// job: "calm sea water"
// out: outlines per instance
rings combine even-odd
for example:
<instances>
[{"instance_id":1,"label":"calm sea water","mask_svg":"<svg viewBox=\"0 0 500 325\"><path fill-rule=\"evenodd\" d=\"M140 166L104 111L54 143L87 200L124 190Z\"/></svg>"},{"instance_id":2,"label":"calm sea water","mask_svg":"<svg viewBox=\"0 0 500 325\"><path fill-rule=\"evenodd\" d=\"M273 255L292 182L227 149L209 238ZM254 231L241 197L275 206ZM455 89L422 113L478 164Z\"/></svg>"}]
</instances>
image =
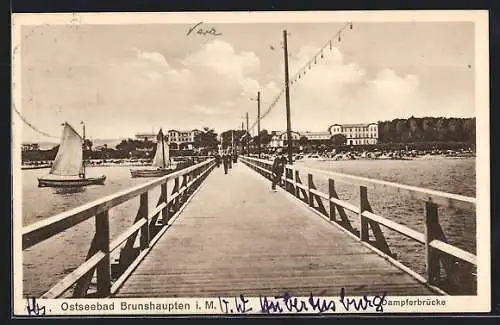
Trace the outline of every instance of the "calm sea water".
<instances>
[{"instance_id":1,"label":"calm sea water","mask_svg":"<svg viewBox=\"0 0 500 325\"><path fill-rule=\"evenodd\" d=\"M53 188L38 188L37 178L48 173L48 169L22 170L22 213L23 225L28 225L103 197L152 180L151 178L131 178L129 167L93 167L87 169L89 176L96 176L104 174L107 178L104 186L88 186L80 190L60 190ZM59 234L23 251L23 290L25 295L39 296L45 292L58 281L84 261L95 231L94 217ZM139 207L139 198L137 197L110 210L110 233L111 239L115 238L133 224L136 215ZM160 195L160 190L156 189L149 192L149 209L153 209ZM172 188L170 183L168 188Z\"/></svg>"},{"instance_id":2,"label":"calm sea water","mask_svg":"<svg viewBox=\"0 0 500 325\"><path fill-rule=\"evenodd\" d=\"M463 159L438 159L392 160L383 161L369 160L337 161L309 161L296 164L309 167L414 186L467 196L476 197L476 174L475 159L471 158ZM424 202L412 198L403 192L399 193L389 187L375 190L368 190L368 199L374 212L379 215L418 231L424 233L425 207ZM476 211L472 205L469 209L449 208L438 206L439 221L448 242L472 253L476 254ZM425 276L425 255L424 246L394 231L381 227L392 253L396 253L398 261ZM359 207L359 186L339 182L335 182L336 190L340 198ZM325 176L313 174L315 184L323 193L328 193L328 181ZM360 229L358 216L353 213L347 213L352 224L355 228ZM303 177L302 182L307 182L307 178Z\"/></svg>"},{"instance_id":3,"label":"calm sea water","mask_svg":"<svg viewBox=\"0 0 500 325\"><path fill-rule=\"evenodd\" d=\"M436 160L386 161L364 160L324 162L318 161L301 162L296 164L316 168L422 187L469 196L475 196L475 159L440 159ZM152 179L130 178L129 168L121 167L89 167L89 174L94 176L105 174L107 178L105 186L90 186L80 191L72 192L37 187L37 178L46 174L49 169L29 170L22 170L22 221L24 226L34 223L54 215L138 184L147 182ZM66 274L70 272L85 259L95 228L92 218L23 252L23 278L25 295L38 295L46 291ZM424 208L423 203L391 192L368 192L370 202L374 212L419 231L423 232L423 224ZM474 253L476 248L475 231L476 224L475 211L463 211L456 209L439 209L442 227L450 242ZM389 245L398 256L399 260L422 273L425 269L423 248L418 244L407 239L396 233L384 230ZM138 198L110 210L110 236L114 238L133 223L139 204ZM359 204L358 187L347 184L337 184L337 191L340 197L354 204ZM327 179L318 176L314 177L317 187L326 192L328 187ZM150 209L155 205L159 195L159 190L150 192ZM352 215L353 225L356 225L357 217Z\"/></svg>"}]
</instances>

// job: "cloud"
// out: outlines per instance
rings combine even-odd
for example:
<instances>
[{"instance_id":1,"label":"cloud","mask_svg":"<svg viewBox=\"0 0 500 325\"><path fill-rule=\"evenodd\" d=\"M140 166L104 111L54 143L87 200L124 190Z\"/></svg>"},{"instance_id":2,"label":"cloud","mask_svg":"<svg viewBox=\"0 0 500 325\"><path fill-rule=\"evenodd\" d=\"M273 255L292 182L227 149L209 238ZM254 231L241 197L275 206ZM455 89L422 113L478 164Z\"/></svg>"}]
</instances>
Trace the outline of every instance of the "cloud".
<instances>
[{"instance_id":1,"label":"cloud","mask_svg":"<svg viewBox=\"0 0 500 325\"><path fill-rule=\"evenodd\" d=\"M383 69L376 74L375 78L366 81L365 85L358 92L356 96L350 104L351 108L356 111L363 112L374 121L385 119L392 119L398 117L408 117L425 108L424 99L420 91L418 77L410 74L401 76L391 69Z\"/></svg>"},{"instance_id":2,"label":"cloud","mask_svg":"<svg viewBox=\"0 0 500 325\"><path fill-rule=\"evenodd\" d=\"M407 96L412 94L418 89L419 83L419 79L414 75L398 76L393 70L389 69L385 69L378 72L374 80L369 80L369 86L374 92L384 94L390 93L396 96Z\"/></svg>"},{"instance_id":3,"label":"cloud","mask_svg":"<svg viewBox=\"0 0 500 325\"><path fill-rule=\"evenodd\" d=\"M250 74L257 72L260 67L260 59L252 52L244 52L236 53L234 49L229 43L220 40L216 40L212 42L204 44L201 50L198 52L185 58L182 62L186 67L195 68L199 67L208 69L214 71L219 75L240 81Z\"/></svg>"},{"instance_id":4,"label":"cloud","mask_svg":"<svg viewBox=\"0 0 500 325\"><path fill-rule=\"evenodd\" d=\"M199 50L179 60L177 66L168 63L159 52L147 52L134 49L133 56L117 59L108 67L104 78L101 82L111 88L106 93L108 102L119 104L124 115L135 116L134 123L145 124L153 118L178 128L194 128L200 123L222 129L226 128L229 120L234 120L235 128L242 115L242 111L252 105L250 98L255 96L261 86L257 79L257 75L260 69L260 61L253 52L236 51L229 43L217 40L201 46Z\"/></svg>"},{"instance_id":5,"label":"cloud","mask_svg":"<svg viewBox=\"0 0 500 325\"><path fill-rule=\"evenodd\" d=\"M138 59L147 61L156 65L165 67L169 67L169 65L166 60L164 56L158 52L152 52L142 51L134 48L136 55Z\"/></svg>"},{"instance_id":6,"label":"cloud","mask_svg":"<svg viewBox=\"0 0 500 325\"><path fill-rule=\"evenodd\" d=\"M314 63L308 60L318 52L317 48L310 46L302 46L296 55L290 59L290 70L299 71L299 68L305 66L305 74L301 73L301 78L294 74L289 78L295 82L291 86L290 94L291 102L292 128L299 130L324 130L333 123L365 123L408 115L411 109L422 108L423 103L420 92L418 76L412 75L400 75L390 69L383 69L377 72L375 76L370 77L364 68L354 62L346 62L342 53L335 47L323 52L323 58L320 54ZM285 96L281 96L279 103L266 118L265 123L272 129L283 129L285 125ZM265 86L274 94L278 93L279 88L275 82L270 82ZM274 79L278 80L284 72L283 68Z\"/></svg>"}]
</instances>

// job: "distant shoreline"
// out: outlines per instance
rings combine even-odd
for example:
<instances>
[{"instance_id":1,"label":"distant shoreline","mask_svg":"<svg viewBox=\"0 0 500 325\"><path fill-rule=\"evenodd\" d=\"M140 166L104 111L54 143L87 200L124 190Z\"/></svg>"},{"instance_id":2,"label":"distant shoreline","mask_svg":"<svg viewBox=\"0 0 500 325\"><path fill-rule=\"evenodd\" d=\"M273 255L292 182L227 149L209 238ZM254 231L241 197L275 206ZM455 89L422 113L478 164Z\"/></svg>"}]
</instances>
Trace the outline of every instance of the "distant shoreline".
<instances>
[{"instance_id":1,"label":"distant shoreline","mask_svg":"<svg viewBox=\"0 0 500 325\"><path fill-rule=\"evenodd\" d=\"M355 161L358 160L385 161L395 161L402 160L400 161L411 160L441 160L443 159L452 160L469 159L476 158L476 155L464 156L452 156L430 155L420 156L408 158L401 159L395 158L361 158L351 159ZM100 164L86 165L86 168L107 167L151 167L151 164L143 163L102 163ZM46 169L51 167L51 165L21 165L21 170ZM339 159L337 160L333 158L322 158L318 159L312 159L318 161L349 161L346 159ZM305 161L309 161L309 159L304 159L296 160L296 162Z\"/></svg>"}]
</instances>

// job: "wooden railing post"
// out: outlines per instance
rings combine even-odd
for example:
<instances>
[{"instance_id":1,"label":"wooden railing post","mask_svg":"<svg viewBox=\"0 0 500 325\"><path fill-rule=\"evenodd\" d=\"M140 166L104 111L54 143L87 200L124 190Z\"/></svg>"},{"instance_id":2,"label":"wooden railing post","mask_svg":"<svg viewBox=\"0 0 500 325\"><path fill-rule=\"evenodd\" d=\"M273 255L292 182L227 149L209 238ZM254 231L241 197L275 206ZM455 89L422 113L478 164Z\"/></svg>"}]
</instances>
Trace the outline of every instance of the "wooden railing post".
<instances>
[{"instance_id":1,"label":"wooden railing post","mask_svg":"<svg viewBox=\"0 0 500 325\"><path fill-rule=\"evenodd\" d=\"M288 192L292 194L296 193L295 192L295 184L293 181L294 179L294 172L293 167L291 167L285 170L287 170L287 181L286 181L288 188ZM291 180L292 182L290 182Z\"/></svg>"},{"instance_id":2,"label":"wooden railing post","mask_svg":"<svg viewBox=\"0 0 500 325\"><path fill-rule=\"evenodd\" d=\"M294 184L294 195L298 198L300 199L300 188L296 185L300 182L298 182L299 176L299 172L298 170L294 170L293 176Z\"/></svg>"},{"instance_id":3,"label":"wooden railing post","mask_svg":"<svg viewBox=\"0 0 500 325\"><path fill-rule=\"evenodd\" d=\"M110 241L109 218L109 211L107 210L101 213L96 216L96 232L97 248L104 253L105 253L105 257L98 263L96 268L97 284L97 296L102 298L103 297L107 297L110 295L111 285L111 276L110 253Z\"/></svg>"},{"instance_id":4,"label":"wooden railing post","mask_svg":"<svg viewBox=\"0 0 500 325\"><path fill-rule=\"evenodd\" d=\"M181 204L185 202L188 196L188 192L187 185L189 180L188 179L188 174L185 174L182 176L183 180L182 178L181 188L183 188L183 191L181 195Z\"/></svg>"},{"instance_id":5,"label":"wooden railing post","mask_svg":"<svg viewBox=\"0 0 500 325\"><path fill-rule=\"evenodd\" d=\"M311 173L308 173L308 197L309 205L310 207L314 207L314 203L313 196L311 190L313 186L313 177Z\"/></svg>"},{"instance_id":6,"label":"wooden railing post","mask_svg":"<svg viewBox=\"0 0 500 325\"><path fill-rule=\"evenodd\" d=\"M366 186L360 186L360 211L359 215L360 225L360 233L359 237L361 241L368 242L369 238L369 233L368 222L367 218L363 216L363 212L368 210L367 204L368 200L367 195L367 190Z\"/></svg>"},{"instance_id":7,"label":"wooden railing post","mask_svg":"<svg viewBox=\"0 0 500 325\"><path fill-rule=\"evenodd\" d=\"M435 284L439 280L440 276L440 264L438 255L435 249L430 246L430 244L433 240L437 238L439 231L439 221L438 214L437 205L429 199L425 204L425 240L426 271L428 283L431 284Z\"/></svg>"},{"instance_id":8,"label":"wooden railing post","mask_svg":"<svg viewBox=\"0 0 500 325\"><path fill-rule=\"evenodd\" d=\"M146 222L141 228L140 247L141 251L149 247L149 230L148 209L148 192L143 192L140 197L139 210L140 218L145 219L146 219Z\"/></svg>"},{"instance_id":9,"label":"wooden railing post","mask_svg":"<svg viewBox=\"0 0 500 325\"><path fill-rule=\"evenodd\" d=\"M293 166L290 169L290 174L292 182L291 184L292 184L291 192L289 192L295 196L296 196L297 190L295 172L295 170Z\"/></svg>"},{"instance_id":10,"label":"wooden railing post","mask_svg":"<svg viewBox=\"0 0 500 325\"><path fill-rule=\"evenodd\" d=\"M163 226L167 225L170 217L170 208L168 203L165 208L162 211L162 226ZM168 192L167 185L167 181L161 185L161 194L162 202L167 203L168 199Z\"/></svg>"},{"instance_id":11,"label":"wooden railing post","mask_svg":"<svg viewBox=\"0 0 500 325\"><path fill-rule=\"evenodd\" d=\"M141 251L145 249L149 246L150 236L149 231L148 208L148 193L147 191L140 195L140 205L139 210L140 218L146 219L146 220L145 224L141 227L140 240L140 249Z\"/></svg>"},{"instance_id":12,"label":"wooden railing post","mask_svg":"<svg viewBox=\"0 0 500 325\"><path fill-rule=\"evenodd\" d=\"M172 190L172 194L177 194L179 190L179 177L176 177L174 180L174 187ZM172 202L173 207L173 211L176 212L178 210L180 198L178 195Z\"/></svg>"},{"instance_id":13,"label":"wooden railing post","mask_svg":"<svg viewBox=\"0 0 500 325\"><path fill-rule=\"evenodd\" d=\"M333 179L329 178L329 220L332 221L336 221L336 204L330 200L335 196L335 184Z\"/></svg>"}]
</instances>

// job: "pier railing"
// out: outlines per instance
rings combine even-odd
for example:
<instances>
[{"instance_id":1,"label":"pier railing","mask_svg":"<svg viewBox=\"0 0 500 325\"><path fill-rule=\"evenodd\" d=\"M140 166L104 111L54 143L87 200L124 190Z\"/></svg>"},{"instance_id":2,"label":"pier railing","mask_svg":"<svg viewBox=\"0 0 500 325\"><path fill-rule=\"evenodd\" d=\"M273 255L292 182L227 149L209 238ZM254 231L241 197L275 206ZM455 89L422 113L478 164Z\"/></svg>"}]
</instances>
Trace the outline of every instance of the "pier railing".
<instances>
[{"instance_id":1,"label":"pier railing","mask_svg":"<svg viewBox=\"0 0 500 325\"><path fill-rule=\"evenodd\" d=\"M475 294L477 287L476 271L477 261L476 255L450 244L447 240L439 221L438 207L475 209L477 203L475 198L394 183L299 166L286 165L284 174L281 178L280 186L322 216L401 269L439 293L456 295L465 294ZM425 208L425 213L422 217L425 231L421 233L404 225L374 213L368 199L368 188L376 190L382 188L393 188L399 195L404 193L410 197L421 201ZM425 277L397 260L396 254L392 253L382 230L381 226L389 229L425 246ZM241 161L260 174L271 180L273 176L271 161L246 156L242 156ZM355 205L340 199L336 191L336 182L347 183L359 187L359 204ZM315 185L313 174L325 176L328 180L328 193L321 192ZM346 211L349 211L355 215L360 229L354 227ZM307 179L306 184L301 179Z\"/></svg>"},{"instance_id":2,"label":"pier railing","mask_svg":"<svg viewBox=\"0 0 500 325\"><path fill-rule=\"evenodd\" d=\"M154 180L83 205L23 228L22 235L22 245L24 250L79 224L84 221L91 218L95 218L95 232L85 261L46 292L41 298L56 298L68 293L75 297L107 297L115 293L154 244L169 227L169 222L178 215L198 187L213 169L215 165L214 159L210 159ZM133 224L116 238L110 241L109 211L120 204L139 197L139 208ZM159 186L161 191L157 205L152 211L148 211L148 193ZM111 254L119 249L119 258L115 261L111 261ZM167 181L173 181L173 187L169 195L167 187ZM90 288L95 273L96 289ZM139 242L138 248L134 245L139 235Z\"/></svg>"}]
</instances>

